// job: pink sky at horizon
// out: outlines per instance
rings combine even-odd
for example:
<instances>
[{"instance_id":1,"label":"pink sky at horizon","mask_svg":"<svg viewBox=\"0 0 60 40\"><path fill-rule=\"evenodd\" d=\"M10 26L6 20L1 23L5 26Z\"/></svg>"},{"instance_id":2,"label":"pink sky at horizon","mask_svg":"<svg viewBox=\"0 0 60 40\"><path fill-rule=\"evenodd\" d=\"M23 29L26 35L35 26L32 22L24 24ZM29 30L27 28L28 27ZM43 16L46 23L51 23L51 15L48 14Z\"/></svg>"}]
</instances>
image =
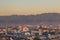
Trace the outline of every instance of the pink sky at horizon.
<instances>
[{"instance_id":1,"label":"pink sky at horizon","mask_svg":"<svg viewBox=\"0 0 60 40\"><path fill-rule=\"evenodd\" d=\"M60 0L0 0L0 16L13 15L34 15L44 13L60 13Z\"/></svg>"}]
</instances>

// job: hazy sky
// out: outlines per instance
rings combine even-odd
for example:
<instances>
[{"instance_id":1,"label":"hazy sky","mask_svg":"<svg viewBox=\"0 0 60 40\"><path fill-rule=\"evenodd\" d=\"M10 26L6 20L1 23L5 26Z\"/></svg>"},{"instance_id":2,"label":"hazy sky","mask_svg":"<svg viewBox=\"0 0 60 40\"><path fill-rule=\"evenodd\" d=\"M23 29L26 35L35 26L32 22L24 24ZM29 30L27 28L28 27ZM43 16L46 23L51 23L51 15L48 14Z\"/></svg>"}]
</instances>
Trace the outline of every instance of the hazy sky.
<instances>
[{"instance_id":1,"label":"hazy sky","mask_svg":"<svg viewBox=\"0 0 60 40\"><path fill-rule=\"evenodd\" d=\"M60 0L0 0L0 16L5 15L17 15L15 14L19 15L23 15L34 14L39 14L47 12L56 12L60 13Z\"/></svg>"}]
</instances>

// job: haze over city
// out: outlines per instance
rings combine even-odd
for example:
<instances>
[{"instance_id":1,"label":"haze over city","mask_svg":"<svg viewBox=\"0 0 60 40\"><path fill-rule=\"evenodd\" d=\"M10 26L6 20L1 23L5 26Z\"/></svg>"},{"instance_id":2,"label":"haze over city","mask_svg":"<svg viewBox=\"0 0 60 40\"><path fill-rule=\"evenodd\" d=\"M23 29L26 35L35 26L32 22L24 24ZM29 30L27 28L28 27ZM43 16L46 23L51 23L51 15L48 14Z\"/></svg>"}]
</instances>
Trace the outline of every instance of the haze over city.
<instances>
[{"instance_id":1,"label":"haze over city","mask_svg":"<svg viewBox=\"0 0 60 40\"><path fill-rule=\"evenodd\" d=\"M60 13L60 0L0 0L0 16L13 15L32 15L33 13L33 15L37 14L46 13L52 12L55 13Z\"/></svg>"}]
</instances>

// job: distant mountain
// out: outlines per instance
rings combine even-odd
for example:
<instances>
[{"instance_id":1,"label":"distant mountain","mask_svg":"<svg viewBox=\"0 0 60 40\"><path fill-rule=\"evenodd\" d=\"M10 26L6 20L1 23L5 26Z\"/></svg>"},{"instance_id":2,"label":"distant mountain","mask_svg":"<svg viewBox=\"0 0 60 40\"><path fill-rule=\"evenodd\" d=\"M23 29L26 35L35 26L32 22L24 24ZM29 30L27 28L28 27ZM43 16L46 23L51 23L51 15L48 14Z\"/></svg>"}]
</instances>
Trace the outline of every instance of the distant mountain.
<instances>
[{"instance_id":1,"label":"distant mountain","mask_svg":"<svg viewBox=\"0 0 60 40\"><path fill-rule=\"evenodd\" d=\"M0 16L0 23L18 23L22 24L25 23L23 24L32 23L40 23L44 22L42 23L47 22L51 22L49 23L53 22L60 23L60 13L43 13L45 14L33 15L27 15L29 16L23 15L19 15L18 17L18 15L6 16Z\"/></svg>"}]
</instances>

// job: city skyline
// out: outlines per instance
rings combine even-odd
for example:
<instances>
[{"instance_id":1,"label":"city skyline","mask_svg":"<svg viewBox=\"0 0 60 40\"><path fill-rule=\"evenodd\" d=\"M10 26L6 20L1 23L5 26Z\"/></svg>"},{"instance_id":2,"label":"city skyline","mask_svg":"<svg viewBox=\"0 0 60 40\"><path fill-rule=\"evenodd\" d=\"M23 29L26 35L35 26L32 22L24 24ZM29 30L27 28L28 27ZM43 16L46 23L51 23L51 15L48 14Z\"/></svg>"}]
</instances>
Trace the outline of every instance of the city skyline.
<instances>
[{"instance_id":1,"label":"city skyline","mask_svg":"<svg viewBox=\"0 0 60 40\"><path fill-rule=\"evenodd\" d=\"M60 13L60 7L59 3L60 5L60 0L0 0L0 16L11 15L32 15L33 14L34 15L44 13L50 13L48 12L55 13Z\"/></svg>"}]
</instances>

